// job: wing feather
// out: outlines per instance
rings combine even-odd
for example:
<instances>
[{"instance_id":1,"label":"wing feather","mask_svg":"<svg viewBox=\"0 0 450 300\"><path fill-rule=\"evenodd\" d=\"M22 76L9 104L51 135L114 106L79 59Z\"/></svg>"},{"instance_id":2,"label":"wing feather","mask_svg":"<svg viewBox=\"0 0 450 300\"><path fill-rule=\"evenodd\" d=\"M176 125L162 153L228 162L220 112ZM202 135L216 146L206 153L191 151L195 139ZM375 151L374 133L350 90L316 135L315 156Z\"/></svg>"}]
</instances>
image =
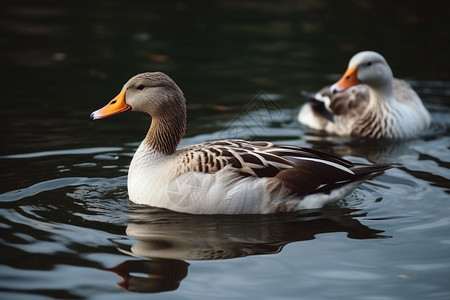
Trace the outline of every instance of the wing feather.
<instances>
[{"instance_id":1,"label":"wing feather","mask_svg":"<svg viewBox=\"0 0 450 300\"><path fill-rule=\"evenodd\" d=\"M225 167L235 171L238 178L242 176L268 177L278 179L281 184L291 189L294 194L303 195L314 193L319 191L327 193L337 186L346 184L352 181L360 181L375 173L388 169L391 165L372 165L354 164L349 161L321 151L308 148L293 146L275 145L268 142L251 142L240 140L224 140L197 145L181 149L176 153L175 162L184 166L177 168L179 175L185 172L195 171L213 174Z\"/></svg>"}]
</instances>

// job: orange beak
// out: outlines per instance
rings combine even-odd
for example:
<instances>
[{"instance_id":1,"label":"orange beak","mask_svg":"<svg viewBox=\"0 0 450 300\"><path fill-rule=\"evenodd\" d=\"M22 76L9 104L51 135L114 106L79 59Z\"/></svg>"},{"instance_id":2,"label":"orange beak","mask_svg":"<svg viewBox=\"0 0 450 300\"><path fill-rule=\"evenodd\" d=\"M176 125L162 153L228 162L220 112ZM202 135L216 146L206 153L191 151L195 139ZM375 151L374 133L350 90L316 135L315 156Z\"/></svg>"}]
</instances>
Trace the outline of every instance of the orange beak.
<instances>
[{"instance_id":1,"label":"orange beak","mask_svg":"<svg viewBox=\"0 0 450 300\"><path fill-rule=\"evenodd\" d=\"M93 112L90 116L92 120L100 119L104 118L124 112L131 109L130 105L126 104L125 99L126 89L124 89L113 99L106 105L102 108Z\"/></svg>"},{"instance_id":2,"label":"orange beak","mask_svg":"<svg viewBox=\"0 0 450 300\"><path fill-rule=\"evenodd\" d=\"M357 77L357 67L353 67L346 70L345 74L341 77L341 79L331 86L331 91L334 93L342 91L352 86L356 85L360 83L360 81Z\"/></svg>"}]
</instances>

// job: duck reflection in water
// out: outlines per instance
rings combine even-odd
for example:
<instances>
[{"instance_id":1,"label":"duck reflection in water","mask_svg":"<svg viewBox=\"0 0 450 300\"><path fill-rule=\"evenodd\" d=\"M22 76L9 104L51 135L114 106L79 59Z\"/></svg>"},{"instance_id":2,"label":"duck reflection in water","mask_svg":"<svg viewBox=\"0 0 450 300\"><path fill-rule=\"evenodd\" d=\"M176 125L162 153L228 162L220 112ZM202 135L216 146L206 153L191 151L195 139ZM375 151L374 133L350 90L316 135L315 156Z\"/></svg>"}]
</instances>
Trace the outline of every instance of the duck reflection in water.
<instances>
[{"instance_id":1,"label":"duck reflection in water","mask_svg":"<svg viewBox=\"0 0 450 300\"><path fill-rule=\"evenodd\" d=\"M111 271L122 277L122 281L117 284L124 289L133 292L148 293L152 293L176 290L179 287L180 281L186 277L189 264L182 260L160 259L154 258L150 260L128 260L112 268L106 270ZM137 276L137 274L141 274L144 276Z\"/></svg>"},{"instance_id":2,"label":"duck reflection in water","mask_svg":"<svg viewBox=\"0 0 450 300\"><path fill-rule=\"evenodd\" d=\"M303 211L287 214L259 215L194 215L178 213L159 208L135 207L125 233L136 240L133 246L119 245L119 250L129 255L146 259L126 261L115 267L108 269L122 277L123 281L119 284L122 288L135 292L159 292L177 289L180 283L187 275L188 264L185 260L208 260L227 259L262 254L274 254L280 252L284 246L292 242L311 240L318 234L336 232L346 232L349 238L360 239L387 238L380 230L372 229L360 223L356 218L366 216L360 210L336 207Z\"/></svg>"}]
</instances>

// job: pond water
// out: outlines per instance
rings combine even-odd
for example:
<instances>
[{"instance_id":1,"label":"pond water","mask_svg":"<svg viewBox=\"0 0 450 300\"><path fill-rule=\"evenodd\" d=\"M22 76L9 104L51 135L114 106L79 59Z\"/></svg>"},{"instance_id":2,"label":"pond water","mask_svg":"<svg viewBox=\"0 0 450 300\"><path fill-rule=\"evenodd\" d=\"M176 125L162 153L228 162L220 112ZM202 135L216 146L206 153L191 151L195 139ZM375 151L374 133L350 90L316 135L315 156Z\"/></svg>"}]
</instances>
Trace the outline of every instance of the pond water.
<instances>
[{"instance_id":1,"label":"pond water","mask_svg":"<svg viewBox=\"0 0 450 300\"><path fill-rule=\"evenodd\" d=\"M448 54L450 50L448 2L435 1L425 4L408 1L361 1L226 1L9 1L0 3L1 102L0 261L0 295L2 299L146 299L150 298L187 299L235 298L376 299L450 299L450 80ZM357 162L398 163L402 165L368 181L343 200L320 209L280 215L258 216L194 216L134 205L127 199L126 180L129 163L151 120L143 114L131 113L96 122L89 121L89 114L114 97L128 79L139 72L158 70L169 74L183 90L188 102L188 130L181 146L228 137L267 140L326 150ZM368 49L378 51L387 58L396 76L408 80L421 96L433 119L432 128L421 137L404 142L380 143L327 136L307 129L297 123L296 116L303 100L301 90L314 91L338 78L355 52Z\"/></svg>"}]
</instances>

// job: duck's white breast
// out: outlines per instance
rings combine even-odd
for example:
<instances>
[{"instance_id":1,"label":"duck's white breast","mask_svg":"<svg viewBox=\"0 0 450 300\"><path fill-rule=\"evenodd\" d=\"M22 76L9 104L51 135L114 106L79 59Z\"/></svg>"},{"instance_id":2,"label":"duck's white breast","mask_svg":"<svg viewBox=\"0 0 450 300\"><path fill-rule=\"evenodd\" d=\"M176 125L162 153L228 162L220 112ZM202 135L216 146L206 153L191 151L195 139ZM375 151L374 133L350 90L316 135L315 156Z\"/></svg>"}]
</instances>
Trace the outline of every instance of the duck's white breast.
<instances>
[{"instance_id":1,"label":"duck's white breast","mask_svg":"<svg viewBox=\"0 0 450 300\"><path fill-rule=\"evenodd\" d=\"M187 172L178 176L172 176L170 171L164 168L157 168L153 169L141 170L135 169L129 175L128 188L130 200L136 203L166 208L175 211L198 214L222 214L257 213L267 213L273 211L273 207L269 206L270 198L266 191L267 181L275 179L250 177L243 178L228 168L224 168L216 173Z\"/></svg>"}]
</instances>

